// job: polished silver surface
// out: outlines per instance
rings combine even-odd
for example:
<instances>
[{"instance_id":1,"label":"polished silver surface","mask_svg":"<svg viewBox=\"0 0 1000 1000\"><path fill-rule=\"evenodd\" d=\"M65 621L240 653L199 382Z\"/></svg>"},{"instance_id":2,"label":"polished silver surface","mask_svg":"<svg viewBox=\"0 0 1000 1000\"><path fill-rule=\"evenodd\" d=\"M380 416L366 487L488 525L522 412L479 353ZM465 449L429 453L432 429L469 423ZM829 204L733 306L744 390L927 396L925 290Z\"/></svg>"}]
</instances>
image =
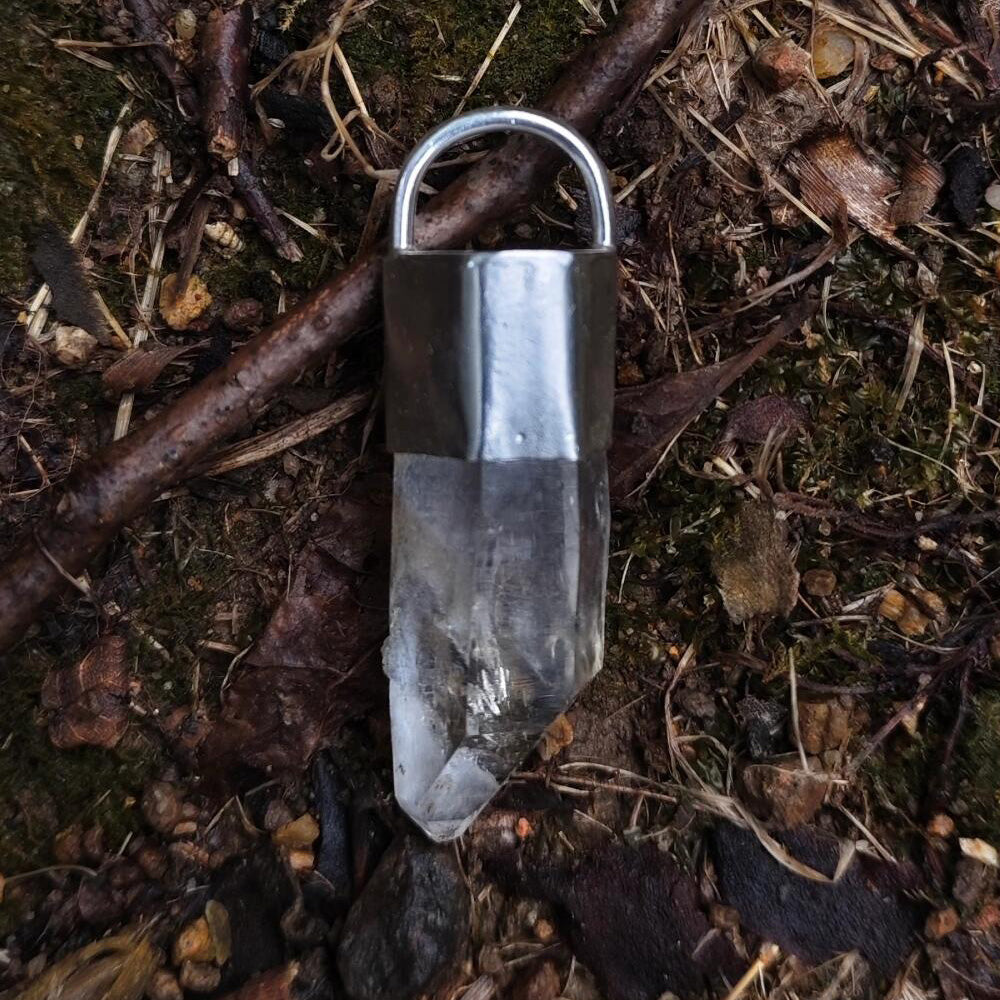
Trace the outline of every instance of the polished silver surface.
<instances>
[{"instance_id":1,"label":"polished silver surface","mask_svg":"<svg viewBox=\"0 0 1000 1000\"><path fill-rule=\"evenodd\" d=\"M511 250L485 253L433 252L390 256L385 265L387 439L390 450L489 461L505 461L528 458L580 458L610 445L613 381L616 257L609 251Z\"/></svg>"},{"instance_id":2,"label":"polished silver surface","mask_svg":"<svg viewBox=\"0 0 1000 1000\"><path fill-rule=\"evenodd\" d=\"M605 169L593 149L575 131L550 116L524 109L490 109L461 117L433 131L416 149L401 174L393 222L393 245L383 267L385 280L387 440L390 451L487 461L582 458L609 448L611 431L617 260L613 247L613 206ZM571 156L581 171L595 209L594 247L582 250L419 251L411 248L415 196L424 173L435 157L453 143L500 128L525 131L551 139Z\"/></svg>"},{"instance_id":3,"label":"polished silver surface","mask_svg":"<svg viewBox=\"0 0 1000 1000\"><path fill-rule=\"evenodd\" d=\"M594 246L614 250L614 205L606 170L598 155L590 145L573 127L546 113L518 107L493 107L470 112L446 122L428 134L410 154L398 178L392 227L392 247L397 251L412 249L417 195L427 170L436 158L453 145L490 133L509 131L525 133L550 141L570 157L582 175L591 203L594 222Z\"/></svg>"}]
</instances>

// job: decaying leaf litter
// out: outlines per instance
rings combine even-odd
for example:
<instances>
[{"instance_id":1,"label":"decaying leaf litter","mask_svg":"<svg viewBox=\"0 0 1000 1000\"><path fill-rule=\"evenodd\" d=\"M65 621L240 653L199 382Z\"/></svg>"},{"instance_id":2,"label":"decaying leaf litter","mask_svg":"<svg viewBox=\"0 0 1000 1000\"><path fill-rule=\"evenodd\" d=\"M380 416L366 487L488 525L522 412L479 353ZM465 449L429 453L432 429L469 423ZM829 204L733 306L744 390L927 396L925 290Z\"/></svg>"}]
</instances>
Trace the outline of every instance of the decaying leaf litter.
<instances>
[{"instance_id":1,"label":"decaying leaf litter","mask_svg":"<svg viewBox=\"0 0 1000 1000\"><path fill-rule=\"evenodd\" d=\"M597 145L613 171L622 235L613 540L606 669L455 851L432 848L406 830L390 798L388 730L378 658L383 629L387 464L381 449L375 323L244 414L238 442L213 442L189 479L168 478L127 525L6 655L0 760L3 986L36 997L60 984L74 995L404 996L637 997L749 994L994 996L1000 988L997 883L1000 622L995 605L997 430L995 373L997 21L989 3L705 3L598 124ZM294 328L297 303L379 239L400 158L425 129L465 105L541 100L575 51L617 24L612 3L295 2L213 14L209 4L103 3L98 15L53 2L16 8L7 27L24 70L8 82L11 188L80 248L80 259L50 274L27 264L53 233L15 215L4 238L3 467L6 534L46 538L52 500L73 469L129 428L148 429L270 321ZM569 169L524 208L463 238L484 246L575 241L590 222ZM248 35L253 102L207 120L205 79L234 79L208 40L235 21ZM441 189L481 153L473 147L429 178ZM48 99L64 116L54 130L36 114ZM93 294L97 316L58 310Z\"/></svg>"}]
</instances>

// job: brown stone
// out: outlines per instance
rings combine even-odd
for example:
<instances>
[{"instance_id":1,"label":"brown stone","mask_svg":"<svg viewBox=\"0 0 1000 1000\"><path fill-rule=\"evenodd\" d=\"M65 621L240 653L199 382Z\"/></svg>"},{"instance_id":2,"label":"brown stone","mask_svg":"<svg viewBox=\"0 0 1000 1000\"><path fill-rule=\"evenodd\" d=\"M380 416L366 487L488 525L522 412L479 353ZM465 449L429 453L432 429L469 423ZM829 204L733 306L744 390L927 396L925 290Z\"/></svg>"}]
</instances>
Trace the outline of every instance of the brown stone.
<instances>
[{"instance_id":1,"label":"brown stone","mask_svg":"<svg viewBox=\"0 0 1000 1000\"><path fill-rule=\"evenodd\" d=\"M953 819L945 813L936 813L927 824L927 832L932 836L944 838L948 838L954 834L956 827Z\"/></svg>"},{"instance_id":2,"label":"brown stone","mask_svg":"<svg viewBox=\"0 0 1000 1000\"><path fill-rule=\"evenodd\" d=\"M837 577L831 570L822 568L815 568L807 571L803 574L802 581L803 587L810 596L824 597L830 596L835 592L837 585Z\"/></svg>"},{"instance_id":3,"label":"brown stone","mask_svg":"<svg viewBox=\"0 0 1000 1000\"><path fill-rule=\"evenodd\" d=\"M186 962L203 963L210 963L214 961L216 956L214 939L209 925L205 917L199 917L183 928L174 940L172 951L173 964L179 966Z\"/></svg>"},{"instance_id":4,"label":"brown stone","mask_svg":"<svg viewBox=\"0 0 1000 1000\"><path fill-rule=\"evenodd\" d=\"M315 818L310 813L304 813L299 817L279 827L273 834L273 840L276 845L292 849L305 848L310 848L319 836L320 832L319 826Z\"/></svg>"},{"instance_id":5,"label":"brown stone","mask_svg":"<svg viewBox=\"0 0 1000 1000\"><path fill-rule=\"evenodd\" d=\"M61 864L79 864L83 854L83 832L81 824L74 824L56 834L53 843L53 854L57 862Z\"/></svg>"},{"instance_id":6,"label":"brown stone","mask_svg":"<svg viewBox=\"0 0 1000 1000\"><path fill-rule=\"evenodd\" d=\"M158 832L165 834L171 833L180 821L182 813L182 798L180 790L172 783L161 781L154 781L147 786L143 793L141 806L144 817L151 827Z\"/></svg>"},{"instance_id":7,"label":"brown stone","mask_svg":"<svg viewBox=\"0 0 1000 1000\"><path fill-rule=\"evenodd\" d=\"M754 70L758 78L765 87L774 92L780 92L788 89L805 76L808 71L810 60L809 54L789 38L781 37L767 40L759 46L754 56Z\"/></svg>"},{"instance_id":8,"label":"brown stone","mask_svg":"<svg viewBox=\"0 0 1000 1000\"><path fill-rule=\"evenodd\" d=\"M183 991L175 975L167 969L160 968L153 976L147 991L150 1000L183 1000Z\"/></svg>"},{"instance_id":9,"label":"brown stone","mask_svg":"<svg viewBox=\"0 0 1000 1000\"><path fill-rule=\"evenodd\" d=\"M161 285L159 303L161 313L165 322L174 330L185 330L199 317L204 313L212 301L212 297L201 278L196 275L192 275L182 295L177 295L177 274L171 274L164 278Z\"/></svg>"},{"instance_id":10,"label":"brown stone","mask_svg":"<svg viewBox=\"0 0 1000 1000\"><path fill-rule=\"evenodd\" d=\"M839 699L819 700L800 699L798 703L799 732L805 753L812 755L821 754L825 751L839 749L850 738L852 709L842 704ZM794 742L794 731L790 731L790 737Z\"/></svg>"},{"instance_id":11,"label":"brown stone","mask_svg":"<svg viewBox=\"0 0 1000 1000\"><path fill-rule=\"evenodd\" d=\"M769 819L782 828L791 828L810 822L822 806L826 795L827 784L824 779L810 772L802 771L799 761L781 765L761 764L748 765L743 772L743 783L751 800Z\"/></svg>"},{"instance_id":12,"label":"brown stone","mask_svg":"<svg viewBox=\"0 0 1000 1000\"><path fill-rule=\"evenodd\" d=\"M958 928L960 921L957 911L952 907L947 908L936 911L928 917L925 926L925 935L932 940L937 940L947 936Z\"/></svg>"},{"instance_id":13,"label":"brown stone","mask_svg":"<svg viewBox=\"0 0 1000 1000\"><path fill-rule=\"evenodd\" d=\"M179 979L180 985L186 990L197 993L211 993L218 988L221 978L221 973L218 967L212 964L187 961L181 967Z\"/></svg>"}]
</instances>

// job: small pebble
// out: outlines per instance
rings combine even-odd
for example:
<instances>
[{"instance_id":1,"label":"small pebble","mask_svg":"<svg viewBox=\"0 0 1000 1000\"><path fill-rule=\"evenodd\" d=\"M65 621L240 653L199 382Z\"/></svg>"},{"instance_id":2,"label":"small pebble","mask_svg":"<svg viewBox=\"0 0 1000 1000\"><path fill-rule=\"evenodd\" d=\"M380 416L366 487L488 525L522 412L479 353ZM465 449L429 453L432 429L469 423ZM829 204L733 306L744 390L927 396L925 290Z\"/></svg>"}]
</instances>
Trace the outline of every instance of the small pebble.
<instances>
[{"instance_id":1,"label":"small pebble","mask_svg":"<svg viewBox=\"0 0 1000 1000\"><path fill-rule=\"evenodd\" d=\"M787 90L802 78L808 70L810 59L809 54L789 38L780 37L767 40L759 46L754 56L754 71L762 83L769 89L775 92Z\"/></svg>"},{"instance_id":2,"label":"small pebble","mask_svg":"<svg viewBox=\"0 0 1000 1000\"><path fill-rule=\"evenodd\" d=\"M57 862L61 864L80 864L83 852L82 840L83 834L82 827L77 823L56 834L53 843L53 854Z\"/></svg>"},{"instance_id":3,"label":"small pebble","mask_svg":"<svg viewBox=\"0 0 1000 1000\"><path fill-rule=\"evenodd\" d=\"M830 569L816 568L807 571L803 574L802 581L806 592L812 596L823 597L831 596L835 592L837 585L837 577Z\"/></svg>"},{"instance_id":4,"label":"small pebble","mask_svg":"<svg viewBox=\"0 0 1000 1000\"><path fill-rule=\"evenodd\" d=\"M222 317L223 324L230 329L239 332L247 332L260 327L264 322L264 308L261 302L252 298L244 298L232 302L224 311Z\"/></svg>"},{"instance_id":5,"label":"small pebble","mask_svg":"<svg viewBox=\"0 0 1000 1000\"><path fill-rule=\"evenodd\" d=\"M157 880L162 879L167 869L167 856L161 848L153 844L144 844L136 853L134 857L136 862L149 878Z\"/></svg>"},{"instance_id":6,"label":"small pebble","mask_svg":"<svg viewBox=\"0 0 1000 1000\"><path fill-rule=\"evenodd\" d=\"M961 838L959 842L961 851L964 855L993 868L1000 868L1000 857L995 847L983 840L976 838Z\"/></svg>"},{"instance_id":7,"label":"small pebble","mask_svg":"<svg viewBox=\"0 0 1000 1000\"><path fill-rule=\"evenodd\" d=\"M182 929L175 939L172 948L172 956L173 964L179 966L186 962L203 963L210 963L214 961L216 956L215 944L209 924L206 918L202 915Z\"/></svg>"},{"instance_id":8,"label":"small pebble","mask_svg":"<svg viewBox=\"0 0 1000 1000\"><path fill-rule=\"evenodd\" d=\"M945 937L953 932L958 928L960 921L957 911L951 906L934 912L927 919L925 926L925 935L932 940L938 940Z\"/></svg>"},{"instance_id":9,"label":"small pebble","mask_svg":"<svg viewBox=\"0 0 1000 1000\"><path fill-rule=\"evenodd\" d=\"M84 859L91 864L99 865L104 861L106 854L106 847L103 826L95 825L84 832L82 840L82 851Z\"/></svg>"},{"instance_id":10,"label":"small pebble","mask_svg":"<svg viewBox=\"0 0 1000 1000\"><path fill-rule=\"evenodd\" d=\"M98 345L98 340L82 328L61 323L55 330L54 347L53 353L57 361L66 367L77 368L85 366L90 360Z\"/></svg>"},{"instance_id":11,"label":"small pebble","mask_svg":"<svg viewBox=\"0 0 1000 1000\"><path fill-rule=\"evenodd\" d=\"M536 937L543 942L548 942L552 940L555 935L555 929L552 923L548 920L544 918L539 918L534 925L534 932Z\"/></svg>"},{"instance_id":12,"label":"small pebble","mask_svg":"<svg viewBox=\"0 0 1000 1000\"><path fill-rule=\"evenodd\" d=\"M187 820L176 824L170 834L176 838L191 836L197 832L198 826L196 822L192 820Z\"/></svg>"},{"instance_id":13,"label":"small pebble","mask_svg":"<svg viewBox=\"0 0 1000 1000\"><path fill-rule=\"evenodd\" d=\"M147 989L147 993L150 1000L183 1000L183 991L175 975L167 969L161 968L155 972Z\"/></svg>"},{"instance_id":14,"label":"small pebble","mask_svg":"<svg viewBox=\"0 0 1000 1000\"><path fill-rule=\"evenodd\" d=\"M197 275L192 275L182 296L177 294L178 274L166 275L161 284L159 301L160 311L165 322L174 330L185 330L199 317L203 314L212 302L212 297L202 279Z\"/></svg>"},{"instance_id":15,"label":"small pebble","mask_svg":"<svg viewBox=\"0 0 1000 1000\"><path fill-rule=\"evenodd\" d=\"M884 594L878 610L880 616L891 621L898 621L903 615L907 611L908 603L902 594L898 591L894 589L890 589Z\"/></svg>"},{"instance_id":16,"label":"small pebble","mask_svg":"<svg viewBox=\"0 0 1000 1000\"><path fill-rule=\"evenodd\" d=\"M182 796L178 787L166 781L154 781L147 786L143 793L141 807L144 817L151 827L158 832L165 834L172 832L181 819L182 811Z\"/></svg>"},{"instance_id":17,"label":"small pebble","mask_svg":"<svg viewBox=\"0 0 1000 1000\"><path fill-rule=\"evenodd\" d=\"M179 979L180 986L187 990L197 993L210 993L217 989L221 980L221 972L215 965L197 962L187 961L181 967Z\"/></svg>"},{"instance_id":18,"label":"small pebble","mask_svg":"<svg viewBox=\"0 0 1000 1000\"><path fill-rule=\"evenodd\" d=\"M279 827L274 833L272 839L276 845L293 849L311 847L320 835L320 828L315 818L310 813L305 813L296 819Z\"/></svg>"},{"instance_id":19,"label":"small pebble","mask_svg":"<svg viewBox=\"0 0 1000 1000\"><path fill-rule=\"evenodd\" d=\"M841 75L852 65L855 57L855 37L834 24L824 23L817 28L813 40L813 65L817 78L821 80L832 78Z\"/></svg>"},{"instance_id":20,"label":"small pebble","mask_svg":"<svg viewBox=\"0 0 1000 1000\"><path fill-rule=\"evenodd\" d=\"M930 835L944 838L948 838L954 834L956 827L952 818L945 813L937 813L932 817L927 826L927 831Z\"/></svg>"},{"instance_id":21,"label":"small pebble","mask_svg":"<svg viewBox=\"0 0 1000 1000\"><path fill-rule=\"evenodd\" d=\"M179 40L189 42L193 40L197 32L198 24L198 20L197 16L193 10L189 8L183 8L175 15L174 22L175 31Z\"/></svg>"},{"instance_id":22,"label":"small pebble","mask_svg":"<svg viewBox=\"0 0 1000 1000\"><path fill-rule=\"evenodd\" d=\"M299 872L310 871L314 868L315 862L315 857L312 851L307 849L298 848L290 850L288 854L288 861L291 868L294 872Z\"/></svg>"},{"instance_id":23,"label":"small pebble","mask_svg":"<svg viewBox=\"0 0 1000 1000\"><path fill-rule=\"evenodd\" d=\"M294 816L290 808L283 799L277 798L270 801L265 812L263 823L264 828L272 833L294 820Z\"/></svg>"},{"instance_id":24,"label":"small pebble","mask_svg":"<svg viewBox=\"0 0 1000 1000\"><path fill-rule=\"evenodd\" d=\"M993 183L986 189L985 197L987 204L996 211L1000 211L1000 183Z\"/></svg>"}]
</instances>

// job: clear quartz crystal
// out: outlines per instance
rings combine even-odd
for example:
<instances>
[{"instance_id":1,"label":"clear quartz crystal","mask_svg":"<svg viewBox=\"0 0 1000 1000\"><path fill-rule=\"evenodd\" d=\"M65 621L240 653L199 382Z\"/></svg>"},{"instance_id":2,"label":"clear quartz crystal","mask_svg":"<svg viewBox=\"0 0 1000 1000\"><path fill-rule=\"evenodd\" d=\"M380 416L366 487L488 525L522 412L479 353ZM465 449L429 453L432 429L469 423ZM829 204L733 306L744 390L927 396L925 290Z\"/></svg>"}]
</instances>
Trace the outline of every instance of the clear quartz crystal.
<instances>
[{"instance_id":1,"label":"clear quartz crystal","mask_svg":"<svg viewBox=\"0 0 1000 1000\"><path fill-rule=\"evenodd\" d=\"M389 678L396 797L403 809L432 839L445 841L460 835L534 746L546 728L602 666L604 603L610 518L605 455L598 454L581 462L537 459L502 462L474 462L422 455L395 455L390 636L384 650L384 667Z\"/></svg>"}]
</instances>

